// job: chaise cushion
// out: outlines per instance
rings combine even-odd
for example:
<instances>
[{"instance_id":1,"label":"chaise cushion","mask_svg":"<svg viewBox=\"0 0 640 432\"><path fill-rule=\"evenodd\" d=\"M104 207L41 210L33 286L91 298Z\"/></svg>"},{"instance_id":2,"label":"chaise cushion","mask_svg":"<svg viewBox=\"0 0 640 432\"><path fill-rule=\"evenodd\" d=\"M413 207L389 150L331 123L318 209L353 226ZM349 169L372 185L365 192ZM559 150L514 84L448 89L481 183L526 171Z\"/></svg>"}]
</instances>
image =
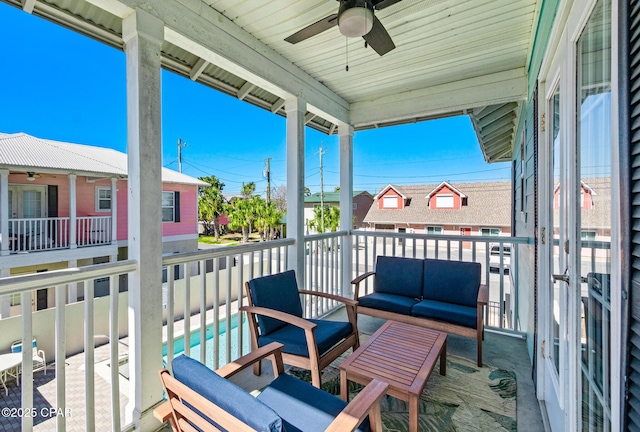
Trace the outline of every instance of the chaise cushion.
<instances>
[{"instance_id":1,"label":"chaise cushion","mask_svg":"<svg viewBox=\"0 0 640 432\"><path fill-rule=\"evenodd\" d=\"M262 307L273 309L293 315L301 318L303 314L294 270L290 270L285 272L268 276L253 279L249 281L249 286L254 306ZM257 318L261 335L267 335L287 325L285 322L268 317L258 315Z\"/></svg>"},{"instance_id":2,"label":"chaise cushion","mask_svg":"<svg viewBox=\"0 0 640 432\"><path fill-rule=\"evenodd\" d=\"M424 259L424 279L423 298L429 300L474 307L477 305L477 298L481 280L481 265L478 263L428 259Z\"/></svg>"},{"instance_id":3,"label":"chaise cushion","mask_svg":"<svg viewBox=\"0 0 640 432\"><path fill-rule=\"evenodd\" d=\"M366 307L393 312L406 315L409 315L413 306L419 302L419 299L398 295L374 292L368 295L358 298L358 307Z\"/></svg>"},{"instance_id":4,"label":"chaise cushion","mask_svg":"<svg viewBox=\"0 0 640 432\"><path fill-rule=\"evenodd\" d=\"M347 403L335 396L312 386L305 382L285 374L280 376L261 392L258 399L277 413L283 420L286 432L320 432L325 430L340 412L346 407ZM365 432L370 430L368 417L356 431Z\"/></svg>"},{"instance_id":5,"label":"chaise cushion","mask_svg":"<svg viewBox=\"0 0 640 432\"><path fill-rule=\"evenodd\" d=\"M376 264L376 272L374 280L374 292L401 295L408 297L420 299L422 297L423 275L423 260L419 259L382 256L378 256Z\"/></svg>"},{"instance_id":6,"label":"chaise cushion","mask_svg":"<svg viewBox=\"0 0 640 432\"><path fill-rule=\"evenodd\" d=\"M477 328L477 306L467 306L431 300L423 300L412 307L411 316L421 317L443 321L453 324L455 324L470 328Z\"/></svg>"},{"instance_id":7,"label":"chaise cushion","mask_svg":"<svg viewBox=\"0 0 640 432\"><path fill-rule=\"evenodd\" d=\"M308 357L309 354L304 330L298 327L289 324L279 329L264 336L259 336L258 341L259 347L264 346L272 342L278 342L284 344L283 352L290 354L298 355ZM309 321L316 324L315 335L319 353L321 356L328 351L335 345L347 337L353 332L351 324L348 322L310 319Z\"/></svg>"},{"instance_id":8,"label":"chaise cushion","mask_svg":"<svg viewBox=\"0 0 640 432\"><path fill-rule=\"evenodd\" d=\"M260 431L277 432L283 431L282 420L275 411L236 385L222 377L198 361L181 354L173 360L172 365L173 374L176 379L228 413L255 429ZM215 425L215 421L211 419L211 423Z\"/></svg>"}]
</instances>

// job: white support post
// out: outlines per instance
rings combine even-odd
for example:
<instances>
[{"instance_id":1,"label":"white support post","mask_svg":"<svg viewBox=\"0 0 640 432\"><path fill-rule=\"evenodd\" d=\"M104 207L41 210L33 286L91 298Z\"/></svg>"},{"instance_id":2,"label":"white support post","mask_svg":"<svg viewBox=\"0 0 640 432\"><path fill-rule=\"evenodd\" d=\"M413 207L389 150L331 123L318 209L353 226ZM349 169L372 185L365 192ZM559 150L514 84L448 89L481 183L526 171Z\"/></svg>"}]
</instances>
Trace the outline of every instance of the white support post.
<instances>
[{"instance_id":1,"label":"white support post","mask_svg":"<svg viewBox=\"0 0 640 432\"><path fill-rule=\"evenodd\" d=\"M352 256L353 252L351 231L353 227L353 140L354 130L353 126L346 124L342 124L338 127L340 151L340 230L349 231L343 240L342 251L342 296L352 297L350 282L353 276L352 265Z\"/></svg>"},{"instance_id":2,"label":"white support post","mask_svg":"<svg viewBox=\"0 0 640 432\"><path fill-rule=\"evenodd\" d=\"M10 251L9 250L10 241L9 236L9 219L11 216L8 211L8 182L9 170L4 170L0 170L0 237L1 241L0 248L0 255L3 256L9 255Z\"/></svg>"},{"instance_id":3,"label":"white support post","mask_svg":"<svg viewBox=\"0 0 640 432\"><path fill-rule=\"evenodd\" d=\"M9 170L0 170L0 237L1 241L0 248L0 256L8 256L10 252L9 247L10 242L9 235L9 224L8 220L10 216L8 210L8 182ZM10 315L10 296L6 295L7 296L0 296L0 318L8 318ZM8 277L10 273L9 269L4 268L0 270L0 277Z\"/></svg>"},{"instance_id":4,"label":"white support post","mask_svg":"<svg viewBox=\"0 0 640 432\"><path fill-rule=\"evenodd\" d=\"M70 196L69 201L69 247L73 249L77 248L77 225L76 221L77 211L77 206L76 181L77 177L75 174L71 174L68 176L69 180L69 192Z\"/></svg>"},{"instance_id":5,"label":"white support post","mask_svg":"<svg viewBox=\"0 0 640 432\"><path fill-rule=\"evenodd\" d=\"M111 244L116 246L117 242L117 178L113 177L111 180Z\"/></svg>"},{"instance_id":6,"label":"white support post","mask_svg":"<svg viewBox=\"0 0 640 432\"><path fill-rule=\"evenodd\" d=\"M162 281L161 162L161 47L164 36L164 23L141 9L137 10L123 20L123 39L125 43L127 90L128 158L128 258L137 261L137 270L131 273L129 279L129 303L128 307L130 380L129 385L129 402L126 409L126 423L133 422L137 431L156 430L159 426L152 414L153 407L163 399L162 390L157 373L162 366Z\"/></svg>"},{"instance_id":7,"label":"white support post","mask_svg":"<svg viewBox=\"0 0 640 432\"><path fill-rule=\"evenodd\" d=\"M304 270L305 249L304 244L304 159L305 144L304 131L304 118L306 111L306 101L300 97L296 97L285 102L285 109L287 117L286 124L287 181L287 236L295 239L294 245L290 246L290 251L288 255L288 269L295 270L299 288L303 288L305 279Z\"/></svg>"}]
</instances>

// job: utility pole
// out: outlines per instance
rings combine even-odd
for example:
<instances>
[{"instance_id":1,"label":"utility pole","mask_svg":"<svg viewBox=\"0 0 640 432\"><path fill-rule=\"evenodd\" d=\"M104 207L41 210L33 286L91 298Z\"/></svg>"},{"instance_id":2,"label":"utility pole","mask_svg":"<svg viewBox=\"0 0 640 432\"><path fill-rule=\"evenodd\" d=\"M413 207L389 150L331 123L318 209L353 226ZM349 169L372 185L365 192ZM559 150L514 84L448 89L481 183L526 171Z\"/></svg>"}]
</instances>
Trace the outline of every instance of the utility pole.
<instances>
[{"instance_id":1,"label":"utility pole","mask_svg":"<svg viewBox=\"0 0 640 432\"><path fill-rule=\"evenodd\" d=\"M263 174L267 180L266 201L268 205L270 202L271 180L270 171L270 164L271 158L266 158L266 168Z\"/></svg>"},{"instance_id":2,"label":"utility pole","mask_svg":"<svg viewBox=\"0 0 640 432\"><path fill-rule=\"evenodd\" d=\"M179 137L178 139L178 172L182 173L182 148L187 146L187 143L182 141Z\"/></svg>"},{"instance_id":3,"label":"utility pole","mask_svg":"<svg viewBox=\"0 0 640 432\"><path fill-rule=\"evenodd\" d=\"M315 154L319 154L319 161L320 183L320 199L321 213L320 232L323 233L324 231L324 204L323 181L323 155L327 153L327 151L323 151L323 143L321 142L319 151Z\"/></svg>"}]
</instances>

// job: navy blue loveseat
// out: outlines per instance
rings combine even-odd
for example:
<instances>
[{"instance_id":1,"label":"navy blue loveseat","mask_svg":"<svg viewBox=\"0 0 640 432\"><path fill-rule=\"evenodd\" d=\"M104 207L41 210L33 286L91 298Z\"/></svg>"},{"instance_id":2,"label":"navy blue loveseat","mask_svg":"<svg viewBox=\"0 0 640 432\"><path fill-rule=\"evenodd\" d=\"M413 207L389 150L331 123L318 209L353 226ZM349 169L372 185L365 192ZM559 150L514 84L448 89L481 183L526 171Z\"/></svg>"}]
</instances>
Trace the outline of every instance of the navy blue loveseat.
<instances>
[{"instance_id":1,"label":"navy blue loveseat","mask_svg":"<svg viewBox=\"0 0 640 432\"><path fill-rule=\"evenodd\" d=\"M366 273L353 280L354 287L354 299L358 302L357 313L418 325L447 333L452 333L477 339L477 364L482 367L483 312L488 300L488 287L481 284L481 267L479 263L455 261L378 256L375 271ZM359 287L361 282L370 276L374 276L373 292L359 297Z\"/></svg>"}]
</instances>

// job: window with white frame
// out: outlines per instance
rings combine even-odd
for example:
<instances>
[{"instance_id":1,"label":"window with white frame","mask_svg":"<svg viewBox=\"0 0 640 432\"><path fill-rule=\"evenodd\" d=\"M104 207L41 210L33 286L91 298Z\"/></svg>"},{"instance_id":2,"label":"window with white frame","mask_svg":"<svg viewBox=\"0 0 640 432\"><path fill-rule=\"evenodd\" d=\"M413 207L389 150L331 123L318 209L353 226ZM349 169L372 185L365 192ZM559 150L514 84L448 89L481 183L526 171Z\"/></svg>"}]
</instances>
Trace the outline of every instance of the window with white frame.
<instances>
[{"instance_id":1,"label":"window with white frame","mask_svg":"<svg viewBox=\"0 0 640 432\"><path fill-rule=\"evenodd\" d=\"M480 231L482 236L499 236L501 232L501 229L499 228L481 228Z\"/></svg>"},{"instance_id":2,"label":"window with white frame","mask_svg":"<svg viewBox=\"0 0 640 432\"><path fill-rule=\"evenodd\" d=\"M107 187L96 187L96 193L95 208L96 212L107 212L111 210L111 188Z\"/></svg>"},{"instance_id":3,"label":"window with white frame","mask_svg":"<svg viewBox=\"0 0 640 432\"><path fill-rule=\"evenodd\" d=\"M427 226L426 229L426 234L443 234L443 227L439 226Z\"/></svg>"},{"instance_id":4,"label":"window with white frame","mask_svg":"<svg viewBox=\"0 0 640 432\"><path fill-rule=\"evenodd\" d=\"M584 241L595 241L596 239L596 231L581 231L581 240Z\"/></svg>"},{"instance_id":5,"label":"window with white frame","mask_svg":"<svg viewBox=\"0 0 640 432\"><path fill-rule=\"evenodd\" d=\"M390 196L387 196L383 197L383 208L397 208L398 206L398 197L394 195Z\"/></svg>"},{"instance_id":6,"label":"window with white frame","mask_svg":"<svg viewBox=\"0 0 640 432\"><path fill-rule=\"evenodd\" d=\"M175 199L174 192L162 192L162 222L175 222Z\"/></svg>"},{"instance_id":7,"label":"window with white frame","mask_svg":"<svg viewBox=\"0 0 640 432\"><path fill-rule=\"evenodd\" d=\"M357 210L357 203L353 202L352 204L352 208L353 210Z\"/></svg>"},{"instance_id":8,"label":"window with white frame","mask_svg":"<svg viewBox=\"0 0 640 432\"><path fill-rule=\"evenodd\" d=\"M440 195L436 195L436 208L454 208L454 196L451 194L438 194Z\"/></svg>"},{"instance_id":9,"label":"window with white frame","mask_svg":"<svg viewBox=\"0 0 640 432\"><path fill-rule=\"evenodd\" d=\"M10 306L19 306L21 303L21 294L19 293L15 293L17 294L11 294L10 299Z\"/></svg>"}]
</instances>

